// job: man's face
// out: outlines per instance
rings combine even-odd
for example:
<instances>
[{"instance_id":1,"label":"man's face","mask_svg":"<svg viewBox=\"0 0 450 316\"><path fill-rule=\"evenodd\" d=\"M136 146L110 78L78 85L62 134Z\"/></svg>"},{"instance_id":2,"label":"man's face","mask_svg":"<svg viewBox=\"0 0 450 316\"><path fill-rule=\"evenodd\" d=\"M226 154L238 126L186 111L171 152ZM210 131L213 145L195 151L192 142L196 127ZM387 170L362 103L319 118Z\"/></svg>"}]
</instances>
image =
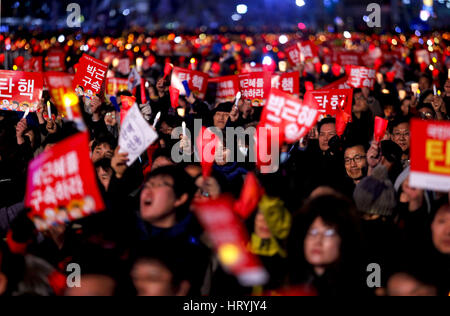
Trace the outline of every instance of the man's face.
<instances>
[{"instance_id":1,"label":"man's face","mask_svg":"<svg viewBox=\"0 0 450 316\"><path fill-rule=\"evenodd\" d=\"M420 116L423 120L433 120L434 118L434 112L430 109L425 107L423 108L422 108L418 111Z\"/></svg>"},{"instance_id":2,"label":"man's face","mask_svg":"<svg viewBox=\"0 0 450 316\"><path fill-rule=\"evenodd\" d=\"M368 107L367 100L364 96L363 93L356 93L354 97L355 99L355 103L353 106L353 112L356 113L360 113L368 110Z\"/></svg>"},{"instance_id":3,"label":"man's face","mask_svg":"<svg viewBox=\"0 0 450 316\"><path fill-rule=\"evenodd\" d=\"M111 168L109 171L105 171L103 168L99 167L98 169L97 167L97 175L102 185L104 186L105 190L107 190L109 186L109 185L113 172Z\"/></svg>"},{"instance_id":4,"label":"man's face","mask_svg":"<svg viewBox=\"0 0 450 316\"><path fill-rule=\"evenodd\" d=\"M175 223L175 208L181 205L177 199L173 189L174 181L170 176L157 176L149 179L144 185L141 193L140 202L140 212L143 219L153 225L159 227L164 226L164 228L172 227Z\"/></svg>"},{"instance_id":5,"label":"man's face","mask_svg":"<svg viewBox=\"0 0 450 316\"><path fill-rule=\"evenodd\" d=\"M329 144L330 139L337 135L336 130L335 124L333 123L327 123L329 124L324 124L321 128L319 135L319 145L321 150L326 152L329 148Z\"/></svg>"},{"instance_id":6,"label":"man's face","mask_svg":"<svg viewBox=\"0 0 450 316\"><path fill-rule=\"evenodd\" d=\"M423 92L431 88L429 80L426 78L422 77L421 79L420 77L419 84L419 90L420 88L421 92Z\"/></svg>"},{"instance_id":7,"label":"man's face","mask_svg":"<svg viewBox=\"0 0 450 316\"><path fill-rule=\"evenodd\" d=\"M365 175L365 171L367 167L367 163L366 154L362 146L357 146L346 149L344 157L347 175L354 180L358 180L362 179Z\"/></svg>"},{"instance_id":8,"label":"man's face","mask_svg":"<svg viewBox=\"0 0 450 316\"><path fill-rule=\"evenodd\" d=\"M404 152L408 150L410 146L410 138L409 123L403 123L396 126L393 130L392 141L393 141L398 145L399 145Z\"/></svg>"},{"instance_id":9,"label":"man's face","mask_svg":"<svg viewBox=\"0 0 450 316\"><path fill-rule=\"evenodd\" d=\"M92 155L92 160L94 163L104 158L109 158L110 160L113 156L113 151L110 145L106 143L103 143L99 145L95 147L95 148Z\"/></svg>"},{"instance_id":10,"label":"man's face","mask_svg":"<svg viewBox=\"0 0 450 316\"><path fill-rule=\"evenodd\" d=\"M213 118L214 122L214 126L220 129L224 129L230 115L228 112L217 112L214 116Z\"/></svg>"},{"instance_id":11,"label":"man's face","mask_svg":"<svg viewBox=\"0 0 450 316\"><path fill-rule=\"evenodd\" d=\"M98 275L82 275L81 278L80 287L73 287L66 290L65 296L113 296L115 290L116 284L115 280L108 276Z\"/></svg>"},{"instance_id":12,"label":"man's face","mask_svg":"<svg viewBox=\"0 0 450 316\"><path fill-rule=\"evenodd\" d=\"M397 297L414 297L433 296L437 295L436 289L432 286L426 285L420 282L413 277L405 273L397 273L390 278L387 284L387 292L388 296Z\"/></svg>"},{"instance_id":13,"label":"man's face","mask_svg":"<svg viewBox=\"0 0 450 316\"><path fill-rule=\"evenodd\" d=\"M132 270L131 275L138 296L147 296L151 297L156 296L173 296L177 294L176 290L172 284L172 273L163 265L157 261L153 260L143 260L136 262Z\"/></svg>"},{"instance_id":14,"label":"man's face","mask_svg":"<svg viewBox=\"0 0 450 316\"><path fill-rule=\"evenodd\" d=\"M433 243L437 250L443 254L450 255L450 205L446 205L441 207L438 212L431 226L432 232L432 237Z\"/></svg>"}]
</instances>

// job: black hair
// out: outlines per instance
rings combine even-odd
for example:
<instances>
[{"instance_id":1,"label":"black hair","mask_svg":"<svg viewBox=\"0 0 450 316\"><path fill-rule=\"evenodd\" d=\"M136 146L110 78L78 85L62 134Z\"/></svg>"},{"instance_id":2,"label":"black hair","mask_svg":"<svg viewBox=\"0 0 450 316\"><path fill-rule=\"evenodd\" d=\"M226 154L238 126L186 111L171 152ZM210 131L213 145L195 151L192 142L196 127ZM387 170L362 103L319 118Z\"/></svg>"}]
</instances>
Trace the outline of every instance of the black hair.
<instances>
[{"instance_id":1,"label":"black hair","mask_svg":"<svg viewBox=\"0 0 450 316\"><path fill-rule=\"evenodd\" d=\"M173 188L175 194L178 199L184 194L188 194L189 198L186 204L190 204L191 201L195 193L195 186L193 180L182 167L178 166L163 166L152 171L145 179L144 183L148 182L151 179L158 177L168 177L172 178L174 183Z\"/></svg>"},{"instance_id":2,"label":"black hair","mask_svg":"<svg viewBox=\"0 0 450 316\"><path fill-rule=\"evenodd\" d=\"M94 163L95 170L96 169L101 168L106 171L112 170L111 163L111 159L107 158L103 158Z\"/></svg>"},{"instance_id":3,"label":"black hair","mask_svg":"<svg viewBox=\"0 0 450 316\"><path fill-rule=\"evenodd\" d=\"M318 133L322 132L321 131L321 128L326 124L336 124L336 119L334 118L327 117L321 120L321 121L317 123Z\"/></svg>"},{"instance_id":4,"label":"black hair","mask_svg":"<svg viewBox=\"0 0 450 316\"><path fill-rule=\"evenodd\" d=\"M395 128L401 124L406 123L410 124L410 119L406 117L397 117L392 121L390 122L388 128L390 133L392 134L394 129Z\"/></svg>"},{"instance_id":5,"label":"black hair","mask_svg":"<svg viewBox=\"0 0 450 316\"><path fill-rule=\"evenodd\" d=\"M10 295L16 288L19 282L23 279L25 272L25 262L24 257L20 255L14 254L10 251L6 243L2 240L0 243L0 273L2 273L6 276L7 280L7 286L6 291L3 295Z\"/></svg>"},{"instance_id":6,"label":"black hair","mask_svg":"<svg viewBox=\"0 0 450 316\"><path fill-rule=\"evenodd\" d=\"M92 144L91 149L92 153L94 151L96 147L102 144L108 144L111 148L114 151L117 146L117 141L112 135L106 134L108 135L102 135L97 138L97 140L96 138Z\"/></svg>"}]
</instances>

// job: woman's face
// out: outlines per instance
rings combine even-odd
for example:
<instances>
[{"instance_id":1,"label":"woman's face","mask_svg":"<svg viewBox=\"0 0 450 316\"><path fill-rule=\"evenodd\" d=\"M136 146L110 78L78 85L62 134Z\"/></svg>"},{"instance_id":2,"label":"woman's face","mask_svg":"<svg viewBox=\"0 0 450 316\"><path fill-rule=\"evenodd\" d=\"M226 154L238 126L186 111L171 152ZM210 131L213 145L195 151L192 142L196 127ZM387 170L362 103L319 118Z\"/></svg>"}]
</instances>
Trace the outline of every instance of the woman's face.
<instances>
[{"instance_id":1,"label":"woman's face","mask_svg":"<svg viewBox=\"0 0 450 316\"><path fill-rule=\"evenodd\" d=\"M333 227L326 225L321 218L317 217L310 227L304 241L304 254L308 263L316 267L326 267L338 261L340 256L341 238Z\"/></svg>"},{"instance_id":2,"label":"woman's face","mask_svg":"<svg viewBox=\"0 0 450 316\"><path fill-rule=\"evenodd\" d=\"M433 243L438 251L446 255L450 255L450 206L447 205L440 208L433 222L431 227L432 231L432 237Z\"/></svg>"},{"instance_id":3,"label":"woman's face","mask_svg":"<svg viewBox=\"0 0 450 316\"><path fill-rule=\"evenodd\" d=\"M262 212L258 212L255 219L255 225L254 230L256 235L262 239L269 239L273 236L272 235L266 221L264 216Z\"/></svg>"}]
</instances>

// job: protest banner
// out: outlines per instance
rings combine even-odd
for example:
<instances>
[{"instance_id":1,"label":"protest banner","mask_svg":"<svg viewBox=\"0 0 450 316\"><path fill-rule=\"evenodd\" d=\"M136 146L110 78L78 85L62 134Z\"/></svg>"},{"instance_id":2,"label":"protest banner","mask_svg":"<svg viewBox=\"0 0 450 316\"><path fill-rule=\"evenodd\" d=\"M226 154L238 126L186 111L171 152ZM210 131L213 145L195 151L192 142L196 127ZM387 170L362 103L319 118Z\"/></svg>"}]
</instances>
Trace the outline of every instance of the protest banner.
<instances>
[{"instance_id":1,"label":"protest banner","mask_svg":"<svg viewBox=\"0 0 450 316\"><path fill-rule=\"evenodd\" d=\"M42 96L43 86L43 78L42 73L26 72L4 70L0 70L0 110L17 111L25 112L28 108L30 112L35 112Z\"/></svg>"},{"instance_id":2,"label":"protest banner","mask_svg":"<svg viewBox=\"0 0 450 316\"><path fill-rule=\"evenodd\" d=\"M262 285L267 282L268 276L267 272L261 264L260 260L248 250L247 245L249 242L248 234L242 222L233 210L233 206L234 202L232 198L227 196L223 196L216 200L209 200L195 203L193 207L194 212L208 235L212 243L219 260L225 270L236 276L240 284L244 286L251 286Z\"/></svg>"},{"instance_id":3,"label":"protest banner","mask_svg":"<svg viewBox=\"0 0 450 316\"><path fill-rule=\"evenodd\" d=\"M43 72L43 57L41 56L36 56L38 57L33 57L29 59L24 61L23 70L26 72Z\"/></svg>"},{"instance_id":4,"label":"protest banner","mask_svg":"<svg viewBox=\"0 0 450 316\"><path fill-rule=\"evenodd\" d=\"M344 77L340 79L335 81L319 90L327 90L344 89L352 89L352 87L347 83L348 79L347 77Z\"/></svg>"},{"instance_id":5,"label":"protest banner","mask_svg":"<svg viewBox=\"0 0 450 316\"><path fill-rule=\"evenodd\" d=\"M60 72L45 72L44 76L47 87L48 86L50 95L53 101L57 108L59 113L69 120L75 120L82 121L81 111L79 107L78 97L72 87L73 81L73 76L69 74Z\"/></svg>"},{"instance_id":6,"label":"protest banner","mask_svg":"<svg viewBox=\"0 0 450 316\"><path fill-rule=\"evenodd\" d=\"M271 86L274 90L275 89L291 94L297 94L297 96L300 92L300 76L299 72L288 72L290 73L285 73L277 75L278 74L272 75Z\"/></svg>"},{"instance_id":7,"label":"protest banner","mask_svg":"<svg viewBox=\"0 0 450 316\"><path fill-rule=\"evenodd\" d=\"M268 98L267 104L264 109L261 117L260 126L271 127L278 127L283 135L283 139L288 143L294 143L307 134L312 127L316 124L319 113L317 103L311 92L307 92L303 102L300 100L288 94L282 92L278 90L272 89Z\"/></svg>"},{"instance_id":8,"label":"protest banner","mask_svg":"<svg viewBox=\"0 0 450 316\"><path fill-rule=\"evenodd\" d=\"M99 93L100 93L108 69L108 65L86 54L84 54L81 58L78 64L77 71L73 84L73 88L74 88L78 96L84 96L88 98L91 98Z\"/></svg>"},{"instance_id":9,"label":"protest banner","mask_svg":"<svg viewBox=\"0 0 450 316\"><path fill-rule=\"evenodd\" d=\"M171 82L171 86L179 90L180 91L180 95L184 96L186 95L186 91L182 82L186 80L192 93L198 98L203 100L205 98L208 85L209 76L202 72L185 69L177 67L174 67L172 73Z\"/></svg>"},{"instance_id":10,"label":"protest banner","mask_svg":"<svg viewBox=\"0 0 450 316\"><path fill-rule=\"evenodd\" d=\"M50 149L45 151L29 163L25 201L25 206L31 208L29 216L39 231L45 231L53 225L64 224L103 210L105 206L98 188L96 174L90 158L89 143L89 137L87 133L79 133L60 142Z\"/></svg>"},{"instance_id":11,"label":"protest banner","mask_svg":"<svg viewBox=\"0 0 450 316\"><path fill-rule=\"evenodd\" d=\"M239 76L228 76L224 77L221 77L209 79L209 83L217 83L216 96L216 104L220 103L229 102L233 102L237 94L240 90L239 81Z\"/></svg>"},{"instance_id":12,"label":"protest banner","mask_svg":"<svg viewBox=\"0 0 450 316\"><path fill-rule=\"evenodd\" d=\"M149 124L142 115L137 104L134 104L128 112L122 124L119 139L120 153L128 153L129 160L126 165L130 166L135 162L142 153L146 151L148 147L158 139L158 134Z\"/></svg>"},{"instance_id":13,"label":"protest banner","mask_svg":"<svg viewBox=\"0 0 450 316\"><path fill-rule=\"evenodd\" d=\"M128 80L123 78L107 78L106 81L106 89L105 94L108 96L116 96L117 93L121 91L129 89L128 88Z\"/></svg>"},{"instance_id":14,"label":"protest banner","mask_svg":"<svg viewBox=\"0 0 450 316\"><path fill-rule=\"evenodd\" d=\"M354 88L362 88L364 87L373 90L375 84L376 76L376 72L374 69L370 69L365 67L354 66L350 66L349 69L347 84Z\"/></svg>"},{"instance_id":15,"label":"protest banner","mask_svg":"<svg viewBox=\"0 0 450 316\"><path fill-rule=\"evenodd\" d=\"M427 121L416 119L411 120L411 163L410 186L416 188L441 192L450 192L450 122Z\"/></svg>"},{"instance_id":16,"label":"protest banner","mask_svg":"<svg viewBox=\"0 0 450 316\"><path fill-rule=\"evenodd\" d=\"M271 72L255 72L257 73L242 74L238 76L239 78L240 90L242 94L242 98L251 100L253 106L262 106L264 105L269 94L271 89Z\"/></svg>"},{"instance_id":17,"label":"protest banner","mask_svg":"<svg viewBox=\"0 0 450 316\"><path fill-rule=\"evenodd\" d=\"M57 49L54 49L50 50L45 59L45 65L46 71L55 71L62 72L66 70L65 61L65 53L63 50Z\"/></svg>"},{"instance_id":18,"label":"protest banner","mask_svg":"<svg viewBox=\"0 0 450 316\"><path fill-rule=\"evenodd\" d=\"M353 93L353 89L333 89L329 90L321 89L322 90L313 91L311 92L317 102L319 109L319 113L322 115L327 115L335 117L338 110L342 110L347 113L351 116L352 115Z\"/></svg>"}]
</instances>

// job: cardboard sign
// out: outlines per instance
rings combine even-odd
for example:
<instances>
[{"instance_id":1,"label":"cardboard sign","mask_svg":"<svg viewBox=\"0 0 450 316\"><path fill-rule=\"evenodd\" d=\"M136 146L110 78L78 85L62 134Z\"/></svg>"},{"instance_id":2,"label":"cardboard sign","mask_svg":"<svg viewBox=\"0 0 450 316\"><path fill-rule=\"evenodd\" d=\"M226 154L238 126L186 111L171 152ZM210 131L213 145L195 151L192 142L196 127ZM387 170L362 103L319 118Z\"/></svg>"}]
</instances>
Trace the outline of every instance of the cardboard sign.
<instances>
[{"instance_id":1,"label":"cardboard sign","mask_svg":"<svg viewBox=\"0 0 450 316\"><path fill-rule=\"evenodd\" d=\"M442 192L450 192L450 122L426 121L415 119L411 121L411 163L410 186L417 188Z\"/></svg>"},{"instance_id":2,"label":"cardboard sign","mask_svg":"<svg viewBox=\"0 0 450 316\"><path fill-rule=\"evenodd\" d=\"M66 70L65 61L65 52L61 50L51 50L47 55L45 62L46 71L57 71L62 72Z\"/></svg>"},{"instance_id":3,"label":"cardboard sign","mask_svg":"<svg viewBox=\"0 0 450 316\"><path fill-rule=\"evenodd\" d=\"M277 89L286 93L293 94L297 94L297 96L300 92L300 76L299 72L291 72L287 73L284 73L280 75L272 75L271 87L274 89Z\"/></svg>"},{"instance_id":4,"label":"cardboard sign","mask_svg":"<svg viewBox=\"0 0 450 316\"><path fill-rule=\"evenodd\" d=\"M317 102L319 109L319 113L322 115L329 115L335 117L338 110L341 110L347 113L351 116L352 115L353 93L353 89L338 89L326 90L322 89L320 90L311 92Z\"/></svg>"},{"instance_id":5,"label":"cardboard sign","mask_svg":"<svg viewBox=\"0 0 450 316\"><path fill-rule=\"evenodd\" d=\"M260 125L264 127L278 127L283 134L283 139L289 143L294 143L307 134L312 127L316 124L319 114L317 103L311 93L310 91L306 93L303 103L299 99L278 90L272 89L265 107L262 114Z\"/></svg>"},{"instance_id":6,"label":"cardboard sign","mask_svg":"<svg viewBox=\"0 0 450 316\"><path fill-rule=\"evenodd\" d=\"M347 84L354 88L361 88L365 87L370 89L373 90L376 78L376 72L374 69L370 69L365 67L351 66L349 71L348 76Z\"/></svg>"},{"instance_id":7,"label":"cardboard sign","mask_svg":"<svg viewBox=\"0 0 450 316\"><path fill-rule=\"evenodd\" d=\"M123 78L107 78L106 81L106 95L111 96L116 96L118 92L129 89L128 88L128 80Z\"/></svg>"},{"instance_id":8,"label":"cardboard sign","mask_svg":"<svg viewBox=\"0 0 450 316\"><path fill-rule=\"evenodd\" d=\"M343 52L338 54L338 58L337 62L343 67L349 65L358 66L362 64L362 58L360 53L347 52Z\"/></svg>"},{"instance_id":9,"label":"cardboard sign","mask_svg":"<svg viewBox=\"0 0 450 316\"><path fill-rule=\"evenodd\" d=\"M82 120L82 117L80 109L78 105L78 98L75 93L72 87L73 81L73 76L69 74L60 72L45 72L44 75L46 84L48 85L50 95L60 114L71 120Z\"/></svg>"},{"instance_id":10,"label":"cardboard sign","mask_svg":"<svg viewBox=\"0 0 450 316\"><path fill-rule=\"evenodd\" d=\"M211 200L195 203L193 209L199 221L204 228L210 239L218 256L218 258L225 270L230 272L236 276L241 285L248 286L262 285L267 281L268 277L267 273L256 256L251 253L246 246L249 242L248 234L242 222L233 211L233 201L231 197L224 196L216 200Z\"/></svg>"},{"instance_id":11,"label":"cardboard sign","mask_svg":"<svg viewBox=\"0 0 450 316\"><path fill-rule=\"evenodd\" d=\"M42 73L24 72L16 71L0 70L0 110L17 111L25 112L27 109L31 112L35 112L42 96L43 86L43 80Z\"/></svg>"},{"instance_id":12,"label":"cardboard sign","mask_svg":"<svg viewBox=\"0 0 450 316\"><path fill-rule=\"evenodd\" d=\"M301 51L298 43L289 47L285 50L285 52L288 58L289 63L293 66L296 66L301 64Z\"/></svg>"},{"instance_id":13,"label":"cardboard sign","mask_svg":"<svg viewBox=\"0 0 450 316\"><path fill-rule=\"evenodd\" d=\"M227 77L222 77L210 79L209 82L217 83L216 104L220 103L229 102L233 102L235 99L237 94L240 90L239 81L239 76L225 76Z\"/></svg>"},{"instance_id":14,"label":"cardboard sign","mask_svg":"<svg viewBox=\"0 0 450 316\"><path fill-rule=\"evenodd\" d=\"M103 210L105 207L98 188L96 174L90 158L89 149L89 137L87 133L79 133L62 141L36 158L29 164L27 182L27 187L25 199L25 206L31 208L30 216L39 231L44 231L56 224L63 224Z\"/></svg>"},{"instance_id":15,"label":"cardboard sign","mask_svg":"<svg viewBox=\"0 0 450 316\"><path fill-rule=\"evenodd\" d=\"M248 99L252 100L253 106L262 106L264 105L269 94L271 89L271 74L268 72L256 72L258 73L243 74L239 75L240 90L241 90L243 100L244 99Z\"/></svg>"},{"instance_id":16,"label":"cardboard sign","mask_svg":"<svg viewBox=\"0 0 450 316\"><path fill-rule=\"evenodd\" d=\"M78 64L77 72L74 79L73 86L78 96L85 96L89 98L100 93L108 69L108 65L86 54L84 54L81 58Z\"/></svg>"},{"instance_id":17,"label":"cardboard sign","mask_svg":"<svg viewBox=\"0 0 450 316\"><path fill-rule=\"evenodd\" d=\"M182 82L186 80L192 93L198 98L203 100L206 95L209 77L208 75L202 72L185 69L177 67L174 67L172 73L171 82L171 86L179 90L180 91L180 95L185 96L186 92Z\"/></svg>"},{"instance_id":18,"label":"cardboard sign","mask_svg":"<svg viewBox=\"0 0 450 316\"><path fill-rule=\"evenodd\" d=\"M142 115L137 104L135 104L128 112L122 124L119 139L120 152L122 153L127 152L129 160L126 165L130 166L135 162L142 153L146 151L148 147L158 139L158 134L149 124Z\"/></svg>"},{"instance_id":19,"label":"cardboard sign","mask_svg":"<svg viewBox=\"0 0 450 316\"><path fill-rule=\"evenodd\" d=\"M23 67L24 71L29 72L43 72L43 57L41 56L37 56L39 57L33 57L30 59L24 61L24 65Z\"/></svg>"}]
</instances>

